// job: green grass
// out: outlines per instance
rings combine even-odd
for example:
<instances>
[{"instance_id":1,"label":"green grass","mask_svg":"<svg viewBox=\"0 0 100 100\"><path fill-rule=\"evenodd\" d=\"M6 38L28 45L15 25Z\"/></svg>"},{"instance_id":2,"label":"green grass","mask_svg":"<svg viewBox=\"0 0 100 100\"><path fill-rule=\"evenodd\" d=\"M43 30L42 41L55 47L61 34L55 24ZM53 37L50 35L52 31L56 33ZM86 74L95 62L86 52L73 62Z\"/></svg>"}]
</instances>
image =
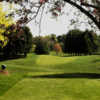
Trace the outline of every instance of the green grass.
<instances>
[{"instance_id":1,"label":"green grass","mask_svg":"<svg viewBox=\"0 0 100 100\"><path fill-rule=\"evenodd\" d=\"M55 66L65 64L71 62L77 58L75 57L71 57L67 58L66 56L66 58L64 57L50 56L46 55L48 56L44 55L42 55L38 57L37 62L36 60L37 65L46 66L51 66L55 65L53 66L57 65ZM44 59L46 60L43 60Z\"/></svg>"},{"instance_id":2,"label":"green grass","mask_svg":"<svg viewBox=\"0 0 100 100\"><path fill-rule=\"evenodd\" d=\"M11 60L0 62L0 66L1 64L5 64L9 67L8 68L10 74L9 76L1 75L0 73L0 100L46 100L99 100L100 98L100 56L89 56L69 57L60 57L48 55L40 55L38 56L33 54L29 54L27 58L12 60Z\"/></svg>"},{"instance_id":3,"label":"green grass","mask_svg":"<svg viewBox=\"0 0 100 100\"><path fill-rule=\"evenodd\" d=\"M6 64L10 74L9 76L1 75L0 73L0 95L2 95L14 85L19 81L23 79L23 78L27 73L32 71L33 73L33 68L35 64L36 56L37 55L28 55L27 59L22 58L24 59L11 60L0 62L0 67L2 64Z\"/></svg>"}]
</instances>

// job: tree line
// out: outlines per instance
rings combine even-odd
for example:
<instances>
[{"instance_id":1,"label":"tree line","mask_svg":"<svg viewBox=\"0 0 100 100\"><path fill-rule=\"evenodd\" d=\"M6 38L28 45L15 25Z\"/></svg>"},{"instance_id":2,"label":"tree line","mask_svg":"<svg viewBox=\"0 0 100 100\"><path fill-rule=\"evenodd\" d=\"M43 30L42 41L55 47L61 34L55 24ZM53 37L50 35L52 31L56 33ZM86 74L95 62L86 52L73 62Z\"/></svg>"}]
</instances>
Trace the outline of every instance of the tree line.
<instances>
[{"instance_id":1,"label":"tree line","mask_svg":"<svg viewBox=\"0 0 100 100\"><path fill-rule=\"evenodd\" d=\"M14 32L16 33L10 34L8 36L9 40L7 44L7 45L2 48L2 46L0 46L0 55L1 57L10 58L17 57L23 55L23 57L26 57L28 52L39 54L48 54L52 51L56 52L56 54L63 53L67 53L73 55L85 55L97 53L100 51L100 36L95 33L92 31L87 30L85 31L77 30L79 29L70 30L68 33L56 36L57 35L53 34L46 36L39 36L33 37L31 31L30 33L30 29L27 27L18 27L21 31L22 32L16 31ZM6 29L8 30L13 30L13 27L11 26Z\"/></svg>"},{"instance_id":2,"label":"tree line","mask_svg":"<svg viewBox=\"0 0 100 100\"><path fill-rule=\"evenodd\" d=\"M90 30L83 31L76 29L75 30L71 30L67 33L62 35L57 36L54 34L53 34L46 36L33 37L33 43L35 46L35 50L34 52L38 54L47 54L51 51L55 51L57 53L61 52L66 53L68 53L74 55L79 55L86 54L84 55L93 54L99 52L100 44L99 45L100 41L100 36L99 36L95 33L92 31L88 31Z\"/></svg>"}]
</instances>

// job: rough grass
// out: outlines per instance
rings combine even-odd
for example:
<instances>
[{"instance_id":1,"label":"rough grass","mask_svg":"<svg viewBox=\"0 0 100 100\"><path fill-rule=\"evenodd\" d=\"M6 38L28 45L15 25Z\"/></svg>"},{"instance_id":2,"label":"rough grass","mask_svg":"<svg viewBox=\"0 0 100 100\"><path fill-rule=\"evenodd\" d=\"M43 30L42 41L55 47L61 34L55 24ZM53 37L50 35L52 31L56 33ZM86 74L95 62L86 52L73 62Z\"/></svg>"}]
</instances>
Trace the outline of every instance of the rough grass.
<instances>
[{"instance_id":1,"label":"rough grass","mask_svg":"<svg viewBox=\"0 0 100 100\"><path fill-rule=\"evenodd\" d=\"M0 75L0 100L46 100L99 100L100 98L100 56L90 56L70 57L61 57L46 55L41 55L39 56L31 54L25 59L20 59L2 62L0 62L0 64L4 63L7 64L10 75L8 76Z\"/></svg>"}]
</instances>

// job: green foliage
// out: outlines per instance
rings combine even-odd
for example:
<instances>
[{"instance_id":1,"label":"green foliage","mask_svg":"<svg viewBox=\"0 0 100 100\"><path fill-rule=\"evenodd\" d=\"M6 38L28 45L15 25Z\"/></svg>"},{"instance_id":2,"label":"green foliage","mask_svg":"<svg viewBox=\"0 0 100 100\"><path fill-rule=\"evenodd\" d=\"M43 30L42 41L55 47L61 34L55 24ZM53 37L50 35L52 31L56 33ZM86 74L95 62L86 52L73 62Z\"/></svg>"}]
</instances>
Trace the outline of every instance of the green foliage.
<instances>
[{"instance_id":1,"label":"green foliage","mask_svg":"<svg viewBox=\"0 0 100 100\"><path fill-rule=\"evenodd\" d=\"M32 48L30 49L30 53L34 53L36 46L35 44L32 44Z\"/></svg>"},{"instance_id":2,"label":"green foliage","mask_svg":"<svg viewBox=\"0 0 100 100\"><path fill-rule=\"evenodd\" d=\"M96 43L97 41L98 47L98 52L100 52L100 34L97 38Z\"/></svg>"},{"instance_id":3,"label":"green foliage","mask_svg":"<svg viewBox=\"0 0 100 100\"><path fill-rule=\"evenodd\" d=\"M32 44L32 35L28 27L20 27L21 30L23 30L21 33L17 31L15 33L11 34L10 33L9 40L8 44L4 47L2 51L3 51L3 55L6 57L15 57L17 55L24 54L26 57L26 54L30 51Z\"/></svg>"},{"instance_id":4,"label":"green foliage","mask_svg":"<svg viewBox=\"0 0 100 100\"><path fill-rule=\"evenodd\" d=\"M57 39L55 34L52 34L47 36L41 36L41 37L33 37L33 43L34 45L38 45L39 43L38 43L40 41L43 45L45 44L45 45L48 45L46 46L48 52L48 50L53 51L54 50L54 45L55 45L55 43L57 42ZM41 48L45 48L43 46ZM41 41L43 41L41 42ZM43 43L42 42L43 42ZM37 48L36 49L37 49Z\"/></svg>"},{"instance_id":5,"label":"green foliage","mask_svg":"<svg viewBox=\"0 0 100 100\"><path fill-rule=\"evenodd\" d=\"M7 36L4 35L4 33L6 30L6 28L13 24L13 19L10 17L6 18L7 12L5 11L4 13L3 9L3 5L4 4L0 3L0 48L2 48L7 45L8 41L9 40ZM5 33L8 35L9 33L9 31Z\"/></svg>"},{"instance_id":6,"label":"green foliage","mask_svg":"<svg viewBox=\"0 0 100 100\"><path fill-rule=\"evenodd\" d=\"M69 32L66 36L66 41L65 39L64 45L65 49L64 47L65 51L65 52L79 54L83 54L81 53L86 54L92 54L92 53L97 51L98 47L97 42L97 35L91 31L85 30L87 31L83 32L79 30L73 30L69 31Z\"/></svg>"},{"instance_id":7,"label":"green foliage","mask_svg":"<svg viewBox=\"0 0 100 100\"><path fill-rule=\"evenodd\" d=\"M38 54L49 54L49 51L48 42L40 37L38 37L36 44L35 53Z\"/></svg>"},{"instance_id":8,"label":"green foliage","mask_svg":"<svg viewBox=\"0 0 100 100\"><path fill-rule=\"evenodd\" d=\"M32 46L32 33L31 33L29 28L28 27L24 27L23 29L25 33L24 32L23 37L25 37L24 42L25 40L25 51L24 52L28 53L30 50Z\"/></svg>"},{"instance_id":9,"label":"green foliage","mask_svg":"<svg viewBox=\"0 0 100 100\"><path fill-rule=\"evenodd\" d=\"M97 38L98 38L96 34L91 31L86 30L84 33L84 37L86 45L87 51L89 53L97 52L98 48L98 43Z\"/></svg>"},{"instance_id":10,"label":"green foliage","mask_svg":"<svg viewBox=\"0 0 100 100\"><path fill-rule=\"evenodd\" d=\"M50 40L54 42L57 42L57 39L55 34L51 34L50 36Z\"/></svg>"},{"instance_id":11,"label":"green foliage","mask_svg":"<svg viewBox=\"0 0 100 100\"><path fill-rule=\"evenodd\" d=\"M48 36L50 37L43 37L47 40L50 51L53 51L54 50L54 46L57 41L58 41L56 35L55 34L51 34L51 35Z\"/></svg>"}]
</instances>

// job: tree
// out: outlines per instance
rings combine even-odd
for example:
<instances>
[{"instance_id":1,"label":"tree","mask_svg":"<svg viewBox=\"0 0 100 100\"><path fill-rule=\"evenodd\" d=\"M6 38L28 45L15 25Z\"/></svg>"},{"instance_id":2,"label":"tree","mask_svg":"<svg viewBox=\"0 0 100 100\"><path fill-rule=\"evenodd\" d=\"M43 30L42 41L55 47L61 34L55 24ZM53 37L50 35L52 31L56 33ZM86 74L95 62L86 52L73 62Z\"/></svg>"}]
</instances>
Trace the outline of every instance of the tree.
<instances>
[{"instance_id":1,"label":"tree","mask_svg":"<svg viewBox=\"0 0 100 100\"><path fill-rule=\"evenodd\" d=\"M66 38L66 34L61 35L57 36L58 43L59 43L61 47L63 52L65 52L65 48L64 45Z\"/></svg>"},{"instance_id":2,"label":"tree","mask_svg":"<svg viewBox=\"0 0 100 100\"><path fill-rule=\"evenodd\" d=\"M57 54L62 52L62 49L59 43L56 43L54 46L54 50L56 53Z\"/></svg>"},{"instance_id":3,"label":"tree","mask_svg":"<svg viewBox=\"0 0 100 100\"><path fill-rule=\"evenodd\" d=\"M0 0L2 3L2 1L6 1L10 3L15 2L13 3L17 4L21 6L20 10L19 7L17 11L16 9L16 13L15 16L17 13L20 17L20 20L19 18L18 23L23 24L21 23L26 24L37 17L39 14L40 11L42 15L46 4L50 7L46 8L47 10L48 8L50 12L51 11L53 16L59 16L60 13L61 15L62 10L65 5L65 3L68 3L73 6L77 8L78 9L87 16L88 16L89 20L90 18L93 23L94 21L94 23L100 30L100 5L99 7L100 3L100 0L36 0L38 1L34 0L33 1L31 0ZM14 17L14 12L13 11L10 15L9 13L10 17L12 14ZM26 5L28 4L29 6L27 7ZM41 23L41 18L39 20ZM31 16L32 15L34 16Z\"/></svg>"},{"instance_id":4,"label":"tree","mask_svg":"<svg viewBox=\"0 0 100 100\"><path fill-rule=\"evenodd\" d=\"M13 24L13 21L11 17L6 18L6 14L8 13L3 11L3 7L1 3L0 4L0 48L3 48L5 45L6 47L6 45L8 42L8 38L9 37L5 36L4 32L6 31L7 27L8 27ZM7 31L6 34L9 34L9 31Z\"/></svg>"},{"instance_id":5,"label":"tree","mask_svg":"<svg viewBox=\"0 0 100 100\"><path fill-rule=\"evenodd\" d=\"M70 30L66 36L66 38L64 42L64 48L65 46L64 50L65 52L78 54L82 52L81 50L84 48L83 43L82 35L82 31L78 30L71 30L71 32Z\"/></svg>"},{"instance_id":6,"label":"tree","mask_svg":"<svg viewBox=\"0 0 100 100\"><path fill-rule=\"evenodd\" d=\"M36 44L35 53L38 54L49 54L49 49L48 42L43 39L42 37L38 37L38 39L35 44Z\"/></svg>"},{"instance_id":7,"label":"tree","mask_svg":"<svg viewBox=\"0 0 100 100\"><path fill-rule=\"evenodd\" d=\"M98 37L94 32L86 30L84 33L84 38L87 51L87 53L93 54L91 53L96 52L97 52L99 46L98 43Z\"/></svg>"},{"instance_id":8,"label":"tree","mask_svg":"<svg viewBox=\"0 0 100 100\"><path fill-rule=\"evenodd\" d=\"M48 40L48 44L50 51L53 51L54 50L54 46L57 41L56 35L55 34L51 34Z\"/></svg>"},{"instance_id":9,"label":"tree","mask_svg":"<svg viewBox=\"0 0 100 100\"><path fill-rule=\"evenodd\" d=\"M20 27L20 31L21 30L19 33L17 29L17 31L15 31L15 33L9 35L8 38L9 36L9 41L5 47L3 49L3 51L2 51L5 57L16 57L17 55L24 54L25 57L30 50L32 46L32 35L28 27ZM10 29L13 27L9 27ZM12 31L13 33L13 30Z\"/></svg>"},{"instance_id":10,"label":"tree","mask_svg":"<svg viewBox=\"0 0 100 100\"><path fill-rule=\"evenodd\" d=\"M90 20L89 21L90 25L92 25L92 22L96 25L99 30L100 28L100 9L99 4L100 6L100 0L0 0L0 2L6 1L6 2L10 3L14 2L14 6L20 5L19 6L21 7L17 7L19 8L14 10L15 9L11 8L15 11L8 14L7 15L6 17L11 16L16 17L16 14L19 15L19 19L16 22L16 24L21 26L24 25L25 25L31 21L31 20L36 19L37 16L40 15L41 15L39 19L39 22L41 22L41 17L42 19L43 12L45 8L45 5L49 6L45 9L48 9L46 10L52 13L52 15L56 17L62 14L62 10L66 3L67 3L75 7L80 11L86 15ZM26 6L27 5L29 6Z\"/></svg>"},{"instance_id":11,"label":"tree","mask_svg":"<svg viewBox=\"0 0 100 100\"><path fill-rule=\"evenodd\" d=\"M91 31L85 30L87 31L83 32L79 30L71 30L71 32L70 30L66 36L66 39L64 43L65 51L66 52L68 53L80 55L81 54L92 54L92 53L97 51L98 47L97 42L97 35Z\"/></svg>"},{"instance_id":12,"label":"tree","mask_svg":"<svg viewBox=\"0 0 100 100\"><path fill-rule=\"evenodd\" d=\"M31 33L29 28L27 27L23 27L24 33L22 37L21 35L22 40L23 38L25 42L25 47L24 52L25 56L28 52L29 54L29 52L32 47L32 33Z\"/></svg>"}]
</instances>

